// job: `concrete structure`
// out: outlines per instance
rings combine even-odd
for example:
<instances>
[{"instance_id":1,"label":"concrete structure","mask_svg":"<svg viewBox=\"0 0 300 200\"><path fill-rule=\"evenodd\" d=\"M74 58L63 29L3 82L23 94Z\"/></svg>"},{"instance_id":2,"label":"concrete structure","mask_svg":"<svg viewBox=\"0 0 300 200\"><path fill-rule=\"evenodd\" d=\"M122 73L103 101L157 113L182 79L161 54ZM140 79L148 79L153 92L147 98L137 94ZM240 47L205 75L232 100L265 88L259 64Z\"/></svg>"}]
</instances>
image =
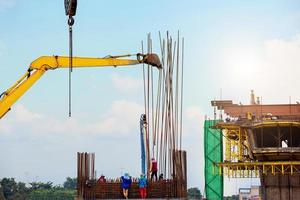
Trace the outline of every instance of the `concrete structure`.
<instances>
[{"instance_id":1,"label":"concrete structure","mask_svg":"<svg viewBox=\"0 0 300 200\"><path fill-rule=\"evenodd\" d=\"M263 105L258 102L255 102L253 94L251 94L251 105L233 104L231 100L213 101L211 103L215 108L215 117L217 108L222 113L220 116L226 116L224 120L215 125L215 129L221 129L225 139L225 155L224 162L217 164L219 174L231 177L260 177L261 182L261 186L260 190L262 199L275 200L293 200L300 199L300 104L289 104Z\"/></svg>"}]
</instances>

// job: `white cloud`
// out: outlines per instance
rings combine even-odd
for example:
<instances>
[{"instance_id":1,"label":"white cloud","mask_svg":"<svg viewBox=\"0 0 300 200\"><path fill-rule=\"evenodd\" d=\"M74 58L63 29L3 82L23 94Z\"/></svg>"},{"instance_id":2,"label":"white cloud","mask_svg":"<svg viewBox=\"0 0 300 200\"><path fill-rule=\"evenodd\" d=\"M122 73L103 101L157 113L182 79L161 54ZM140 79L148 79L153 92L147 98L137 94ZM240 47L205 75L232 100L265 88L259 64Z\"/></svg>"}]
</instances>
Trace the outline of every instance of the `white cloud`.
<instances>
[{"instance_id":1,"label":"white cloud","mask_svg":"<svg viewBox=\"0 0 300 200\"><path fill-rule=\"evenodd\" d=\"M300 72L300 34L288 40L282 39L276 39L270 40L265 42L264 47L264 55L263 60L261 66L262 66L261 73L256 76L253 86L256 88L266 101L276 101L276 103L288 103L289 96L292 96L292 100L295 101L300 99L300 95L298 89L300 86L300 81L298 75Z\"/></svg>"},{"instance_id":2,"label":"white cloud","mask_svg":"<svg viewBox=\"0 0 300 200\"><path fill-rule=\"evenodd\" d=\"M121 76L118 74L112 76L112 79L114 87L119 91L123 93L130 93L130 94L135 92L141 90L142 88L143 83L142 80L133 78L131 77L127 77Z\"/></svg>"},{"instance_id":3,"label":"white cloud","mask_svg":"<svg viewBox=\"0 0 300 200\"><path fill-rule=\"evenodd\" d=\"M123 100L119 101L115 101L112 105L110 109L106 111L102 117L100 122L93 125L90 127L96 132L109 134L116 133L122 135L128 135L133 134L138 130L139 118L140 115L143 111L143 107L140 105L134 102L130 102Z\"/></svg>"},{"instance_id":4,"label":"white cloud","mask_svg":"<svg viewBox=\"0 0 300 200\"><path fill-rule=\"evenodd\" d=\"M204 161L203 145L200 144L203 140L203 129L204 117L203 112L201 107L193 105L186 108L183 114L183 149L187 151L188 167L188 177L189 183L188 187L200 187L201 191L204 191Z\"/></svg>"},{"instance_id":5,"label":"white cloud","mask_svg":"<svg viewBox=\"0 0 300 200\"><path fill-rule=\"evenodd\" d=\"M15 6L16 4L16 0L0 0L0 11L3 11L10 8Z\"/></svg>"},{"instance_id":6,"label":"white cloud","mask_svg":"<svg viewBox=\"0 0 300 200\"><path fill-rule=\"evenodd\" d=\"M300 96L298 89L300 86L300 82L298 76L300 72L300 34L299 34L289 39L273 39L267 40L259 46L244 45L246 46L239 45L235 46L233 45L225 48L218 65L222 66L219 72L221 73L215 75L215 80L220 80L219 84L223 86L226 92L226 95L232 98L237 98L245 100L248 100L244 103L248 103L249 99L248 97L251 89L255 89L257 96L262 96L265 103L288 103L289 96L292 96L293 102L300 100ZM245 99L245 94L247 95Z\"/></svg>"},{"instance_id":7,"label":"white cloud","mask_svg":"<svg viewBox=\"0 0 300 200\"><path fill-rule=\"evenodd\" d=\"M198 106L189 106L188 108L187 106L186 113L186 117L190 120L196 120L196 121L202 118L202 112L200 107Z\"/></svg>"},{"instance_id":8,"label":"white cloud","mask_svg":"<svg viewBox=\"0 0 300 200\"><path fill-rule=\"evenodd\" d=\"M266 55L267 61L271 64L275 65L275 67L279 67L279 69L284 69L285 66L288 66L292 68L296 68L296 65L299 69L300 57L299 55L300 51L300 34L295 37L289 40L280 39L276 39L270 40L265 42Z\"/></svg>"},{"instance_id":9,"label":"white cloud","mask_svg":"<svg viewBox=\"0 0 300 200\"><path fill-rule=\"evenodd\" d=\"M11 132L12 131L12 127L8 124L7 124L5 120L1 120L0 123L0 134L7 134Z\"/></svg>"},{"instance_id":10,"label":"white cloud","mask_svg":"<svg viewBox=\"0 0 300 200\"><path fill-rule=\"evenodd\" d=\"M15 111L14 113L14 117L17 122L33 122L44 118L43 117L41 114L35 113L26 108L25 106L19 104L14 107Z\"/></svg>"},{"instance_id":11,"label":"white cloud","mask_svg":"<svg viewBox=\"0 0 300 200\"><path fill-rule=\"evenodd\" d=\"M143 108L138 103L121 100L112 103L99 117L79 118L68 118L56 116L42 115L33 111L21 105L16 105L4 118L0 120L0 157L6 160L5 164L0 165L0 177L15 177L26 182L38 179L44 181L54 181L61 184L66 176L76 177L75 165L76 167L76 152L96 152L97 160L97 167L109 177L116 177L120 175L119 172L126 169L134 175L137 175L139 168L139 118ZM107 152L112 146L116 146L112 152ZM123 154L128 155L132 155L130 157L122 156ZM56 163L64 163L63 166ZM30 159L27 158L30 154Z\"/></svg>"},{"instance_id":12,"label":"white cloud","mask_svg":"<svg viewBox=\"0 0 300 200\"><path fill-rule=\"evenodd\" d=\"M25 107L23 105L17 104L17 105L13 107L13 110L7 113L0 121L0 134L9 134L13 132L19 128L20 127L16 126L21 124L27 126L32 124L39 123L39 120L43 119L43 116L39 114L33 112L29 110Z\"/></svg>"},{"instance_id":13,"label":"white cloud","mask_svg":"<svg viewBox=\"0 0 300 200\"><path fill-rule=\"evenodd\" d=\"M201 107L197 106L190 106L188 107L187 107L183 116L184 124L183 126L184 130L184 134L188 135L186 136L191 136L200 134L203 127L204 119L204 115L202 110Z\"/></svg>"},{"instance_id":14,"label":"white cloud","mask_svg":"<svg viewBox=\"0 0 300 200\"><path fill-rule=\"evenodd\" d=\"M42 135L49 135L50 136L54 134L59 135L75 135L80 136L87 135L100 135L113 138L117 138L131 135L138 131L139 117L143 110L142 106L134 102L130 102L125 100L114 101L111 106L98 118L93 120L89 119L78 119L74 117L66 119L62 119L51 116L45 116L31 111L22 105L17 105L1 120L0 129L2 134L14 133L18 135L21 130L26 130L31 136Z\"/></svg>"},{"instance_id":15,"label":"white cloud","mask_svg":"<svg viewBox=\"0 0 300 200\"><path fill-rule=\"evenodd\" d=\"M295 82L293 81L299 82L297 75L300 71L300 34L297 36L290 40L277 39L266 41L264 45L265 55L264 71L263 76L269 75L268 80L272 83L281 82L281 84Z\"/></svg>"}]
</instances>

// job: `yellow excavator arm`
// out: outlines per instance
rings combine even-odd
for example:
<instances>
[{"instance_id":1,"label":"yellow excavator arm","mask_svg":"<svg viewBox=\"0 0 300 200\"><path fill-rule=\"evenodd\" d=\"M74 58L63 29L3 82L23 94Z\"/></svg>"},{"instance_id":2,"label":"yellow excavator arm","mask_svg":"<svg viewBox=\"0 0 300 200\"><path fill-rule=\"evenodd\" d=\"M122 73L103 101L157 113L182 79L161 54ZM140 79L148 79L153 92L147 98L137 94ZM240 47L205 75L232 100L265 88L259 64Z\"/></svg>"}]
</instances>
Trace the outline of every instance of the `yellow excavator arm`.
<instances>
[{"instance_id":1,"label":"yellow excavator arm","mask_svg":"<svg viewBox=\"0 0 300 200\"><path fill-rule=\"evenodd\" d=\"M9 111L11 107L25 92L29 90L32 85L48 70L53 70L59 68L69 68L69 57L59 56L42 56L37 59L31 63L27 71L15 84L0 95L0 119ZM148 64L156 67L160 69L162 66L158 57L156 54L136 54L137 58L135 59L125 59L122 57L128 57L133 55L114 56L110 56L103 58L77 57L73 57L72 62L73 68L86 67L92 67L123 66L134 65L142 63Z\"/></svg>"}]
</instances>

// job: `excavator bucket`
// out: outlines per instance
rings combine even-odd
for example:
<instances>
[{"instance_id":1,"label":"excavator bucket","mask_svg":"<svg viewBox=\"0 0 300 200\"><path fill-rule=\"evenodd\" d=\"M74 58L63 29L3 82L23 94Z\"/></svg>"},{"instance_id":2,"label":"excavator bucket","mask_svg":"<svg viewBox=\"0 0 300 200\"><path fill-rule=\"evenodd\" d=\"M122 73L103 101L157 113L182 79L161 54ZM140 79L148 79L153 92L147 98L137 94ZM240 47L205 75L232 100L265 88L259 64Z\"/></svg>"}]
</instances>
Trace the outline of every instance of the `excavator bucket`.
<instances>
[{"instance_id":1,"label":"excavator bucket","mask_svg":"<svg viewBox=\"0 0 300 200\"><path fill-rule=\"evenodd\" d=\"M157 54L145 54L147 55L143 55L143 63L151 65L157 67L159 69L163 68L162 67L162 65L159 58Z\"/></svg>"}]
</instances>

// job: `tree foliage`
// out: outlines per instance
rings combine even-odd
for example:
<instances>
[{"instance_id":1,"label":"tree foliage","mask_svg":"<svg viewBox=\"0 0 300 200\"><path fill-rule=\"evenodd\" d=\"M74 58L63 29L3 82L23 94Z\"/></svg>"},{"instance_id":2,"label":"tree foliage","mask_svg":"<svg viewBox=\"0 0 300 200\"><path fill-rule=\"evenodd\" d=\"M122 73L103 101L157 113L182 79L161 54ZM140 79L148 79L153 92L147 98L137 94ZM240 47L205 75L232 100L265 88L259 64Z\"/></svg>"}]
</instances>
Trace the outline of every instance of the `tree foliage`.
<instances>
[{"instance_id":1,"label":"tree foliage","mask_svg":"<svg viewBox=\"0 0 300 200\"><path fill-rule=\"evenodd\" d=\"M192 187L194 188L189 188L187 192L188 194L188 199L202 199L202 195L200 191L197 187Z\"/></svg>"},{"instance_id":2,"label":"tree foliage","mask_svg":"<svg viewBox=\"0 0 300 200\"><path fill-rule=\"evenodd\" d=\"M63 187L66 189L71 189L75 190L77 186L77 178L75 178L67 177L65 183L64 181Z\"/></svg>"},{"instance_id":3,"label":"tree foliage","mask_svg":"<svg viewBox=\"0 0 300 200\"><path fill-rule=\"evenodd\" d=\"M1 184L0 185L0 200L5 200L4 194L3 191Z\"/></svg>"},{"instance_id":4,"label":"tree foliage","mask_svg":"<svg viewBox=\"0 0 300 200\"><path fill-rule=\"evenodd\" d=\"M226 200L239 200L239 195L234 195L230 196L227 196L222 199Z\"/></svg>"},{"instance_id":5,"label":"tree foliage","mask_svg":"<svg viewBox=\"0 0 300 200\"><path fill-rule=\"evenodd\" d=\"M0 198L1 197L7 200L25 200L30 190L29 188L26 188L25 183L19 182L18 183L13 179L15 178L3 178L0 182L1 188L2 194L0 194Z\"/></svg>"},{"instance_id":6,"label":"tree foliage","mask_svg":"<svg viewBox=\"0 0 300 200\"><path fill-rule=\"evenodd\" d=\"M32 191L29 196L29 200L38 200L43 199L48 200L55 199L70 200L74 200L75 194L76 193L75 190L57 189L40 189L38 190Z\"/></svg>"},{"instance_id":7,"label":"tree foliage","mask_svg":"<svg viewBox=\"0 0 300 200\"><path fill-rule=\"evenodd\" d=\"M25 183L21 182L16 182L14 178L6 178L0 179L0 200L35 200L42 199L46 200L55 199L64 199L62 200L74 199L76 192L73 188L76 188L76 179L68 177L64 183L64 187L58 186L53 186L53 182L45 182L47 183L39 182L34 182L30 183L28 188Z\"/></svg>"},{"instance_id":8,"label":"tree foliage","mask_svg":"<svg viewBox=\"0 0 300 200\"><path fill-rule=\"evenodd\" d=\"M40 182L33 182L31 183L30 183L32 191L33 190L43 190L52 189L53 185L53 183L51 182L44 183Z\"/></svg>"}]
</instances>

